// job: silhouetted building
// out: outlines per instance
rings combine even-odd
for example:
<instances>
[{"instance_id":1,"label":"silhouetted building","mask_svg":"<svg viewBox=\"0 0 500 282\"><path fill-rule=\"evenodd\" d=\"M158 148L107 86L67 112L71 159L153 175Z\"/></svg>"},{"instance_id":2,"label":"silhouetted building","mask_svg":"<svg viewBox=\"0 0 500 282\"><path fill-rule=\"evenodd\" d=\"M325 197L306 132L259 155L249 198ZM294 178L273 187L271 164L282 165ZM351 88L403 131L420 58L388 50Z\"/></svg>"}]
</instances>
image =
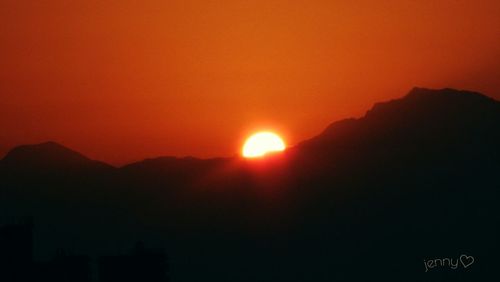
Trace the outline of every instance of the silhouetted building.
<instances>
[{"instance_id":1,"label":"silhouetted building","mask_svg":"<svg viewBox=\"0 0 500 282\"><path fill-rule=\"evenodd\" d=\"M69 255L62 251L58 251L57 255L53 260L49 262L37 263L35 267L36 281L66 282L87 282L91 281L90 257L83 255Z\"/></svg>"},{"instance_id":2,"label":"silhouetted building","mask_svg":"<svg viewBox=\"0 0 500 282\"><path fill-rule=\"evenodd\" d=\"M164 282L169 281L168 268L168 261L166 253L163 249L145 249L142 243L138 243L130 255L107 256L103 256L99 258L98 266L99 270L99 282Z\"/></svg>"},{"instance_id":3,"label":"silhouetted building","mask_svg":"<svg viewBox=\"0 0 500 282\"><path fill-rule=\"evenodd\" d=\"M11 281L13 282L30 281L30 277L33 267L33 226L32 222L29 218L25 223L6 225L0 228L0 281Z\"/></svg>"},{"instance_id":4,"label":"silhouetted building","mask_svg":"<svg viewBox=\"0 0 500 282\"><path fill-rule=\"evenodd\" d=\"M72 255L59 250L53 260L46 262L34 262L33 255L33 227L32 220L28 220L24 223L7 225L0 227L0 282L42 282L46 281L55 282L91 282L91 275L90 257L84 255ZM105 256L101 257L98 262L99 272L99 281L104 282L169 282L167 255L163 249L146 249L142 243L138 243L129 255Z\"/></svg>"}]
</instances>

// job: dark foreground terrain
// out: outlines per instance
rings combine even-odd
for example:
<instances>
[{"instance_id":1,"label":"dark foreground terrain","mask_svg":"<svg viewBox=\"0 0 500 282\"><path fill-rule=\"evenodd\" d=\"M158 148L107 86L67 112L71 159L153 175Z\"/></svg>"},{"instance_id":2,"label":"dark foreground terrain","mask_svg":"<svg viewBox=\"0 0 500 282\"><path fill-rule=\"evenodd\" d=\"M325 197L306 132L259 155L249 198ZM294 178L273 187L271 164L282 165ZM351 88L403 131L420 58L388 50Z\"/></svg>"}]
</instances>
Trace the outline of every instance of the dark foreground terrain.
<instances>
[{"instance_id":1,"label":"dark foreground terrain","mask_svg":"<svg viewBox=\"0 0 500 282\"><path fill-rule=\"evenodd\" d=\"M15 147L0 162L0 226L20 222L26 215L33 218L33 247L36 262L54 262L72 259L86 261L89 268L74 270L91 274L86 279L106 281L166 281L168 276L173 281L499 281L500 251L500 103L478 93L448 89L434 90L415 88L403 98L374 105L363 118L343 120L333 123L317 136L288 149L285 153L254 161L238 158L202 159L164 157L146 160L118 168L93 160L53 142ZM30 242L30 238L10 237L4 234L1 238L0 281L23 277L19 272L35 273L35 266L28 260L15 265L5 250L15 242ZM122 267L105 274L99 272L108 257L119 254ZM137 276L167 268L169 275ZM13 253L30 255L30 245ZM147 248L167 250L168 260L163 252L154 252ZM59 281L77 281L62 277ZM135 268L139 274L128 275ZM132 260L138 256L147 260Z\"/></svg>"}]
</instances>

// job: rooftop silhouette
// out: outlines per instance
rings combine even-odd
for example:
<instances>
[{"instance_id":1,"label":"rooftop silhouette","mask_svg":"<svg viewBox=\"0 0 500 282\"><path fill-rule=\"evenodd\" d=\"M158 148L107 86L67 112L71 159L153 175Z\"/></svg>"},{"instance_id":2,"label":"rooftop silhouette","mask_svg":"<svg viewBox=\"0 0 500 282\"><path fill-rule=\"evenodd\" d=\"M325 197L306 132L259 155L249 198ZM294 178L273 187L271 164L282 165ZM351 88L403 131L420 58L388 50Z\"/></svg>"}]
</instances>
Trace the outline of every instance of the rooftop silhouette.
<instances>
[{"instance_id":1,"label":"rooftop silhouette","mask_svg":"<svg viewBox=\"0 0 500 282\"><path fill-rule=\"evenodd\" d=\"M98 260L98 271L92 278L91 259L88 255L76 255L67 253L64 249L59 249L54 257L48 261L35 261L33 253L33 223L29 221L21 224L11 224L0 226L0 281L13 282L33 282L37 281L48 282L88 282L92 281L107 282L117 281L124 282L165 282L169 282L167 255L163 249L146 249L142 242L137 243L133 251L128 255L113 255L101 256Z\"/></svg>"}]
</instances>

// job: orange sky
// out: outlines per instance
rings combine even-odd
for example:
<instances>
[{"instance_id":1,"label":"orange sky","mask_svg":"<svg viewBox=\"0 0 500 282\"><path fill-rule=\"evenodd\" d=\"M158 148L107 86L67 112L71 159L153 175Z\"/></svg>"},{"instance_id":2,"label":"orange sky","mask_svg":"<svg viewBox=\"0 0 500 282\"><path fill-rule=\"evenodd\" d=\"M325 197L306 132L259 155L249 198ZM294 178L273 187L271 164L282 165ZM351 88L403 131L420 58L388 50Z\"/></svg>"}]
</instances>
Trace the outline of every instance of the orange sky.
<instances>
[{"instance_id":1,"label":"orange sky","mask_svg":"<svg viewBox=\"0 0 500 282\"><path fill-rule=\"evenodd\" d=\"M314 136L331 122L345 117L359 116L375 102L401 96L413 86L462 88L480 91L500 100L500 1L423 1L233 1L185 0L130 1L56 0L49 1L1 0L0 8L0 156L15 145L54 140L95 158L117 164L160 155L229 156L239 152L242 139L255 129L272 128L283 134L289 144Z\"/></svg>"}]
</instances>

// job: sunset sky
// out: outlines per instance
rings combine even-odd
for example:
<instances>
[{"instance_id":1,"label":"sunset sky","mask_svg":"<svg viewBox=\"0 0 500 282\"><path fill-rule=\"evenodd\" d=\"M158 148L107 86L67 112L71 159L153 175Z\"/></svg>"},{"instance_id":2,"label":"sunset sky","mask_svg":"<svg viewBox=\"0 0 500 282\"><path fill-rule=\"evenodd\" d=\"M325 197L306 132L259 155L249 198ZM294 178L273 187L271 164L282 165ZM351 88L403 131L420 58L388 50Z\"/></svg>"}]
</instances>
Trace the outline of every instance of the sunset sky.
<instances>
[{"instance_id":1,"label":"sunset sky","mask_svg":"<svg viewBox=\"0 0 500 282\"><path fill-rule=\"evenodd\" d=\"M374 102L401 97L414 86L436 88L449 87L479 91L500 100L500 1L438 1L325 1L234 1L180 0L132 1L54 0L50 1L2 0L0 6L0 157L14 146L53 140L83 153L89 157L117 164L163 155L210 157L238 154L245 137L258 129L275 129L291 145L315 135L336 119L361 116Z\"/></svg>"}]
</instances>

